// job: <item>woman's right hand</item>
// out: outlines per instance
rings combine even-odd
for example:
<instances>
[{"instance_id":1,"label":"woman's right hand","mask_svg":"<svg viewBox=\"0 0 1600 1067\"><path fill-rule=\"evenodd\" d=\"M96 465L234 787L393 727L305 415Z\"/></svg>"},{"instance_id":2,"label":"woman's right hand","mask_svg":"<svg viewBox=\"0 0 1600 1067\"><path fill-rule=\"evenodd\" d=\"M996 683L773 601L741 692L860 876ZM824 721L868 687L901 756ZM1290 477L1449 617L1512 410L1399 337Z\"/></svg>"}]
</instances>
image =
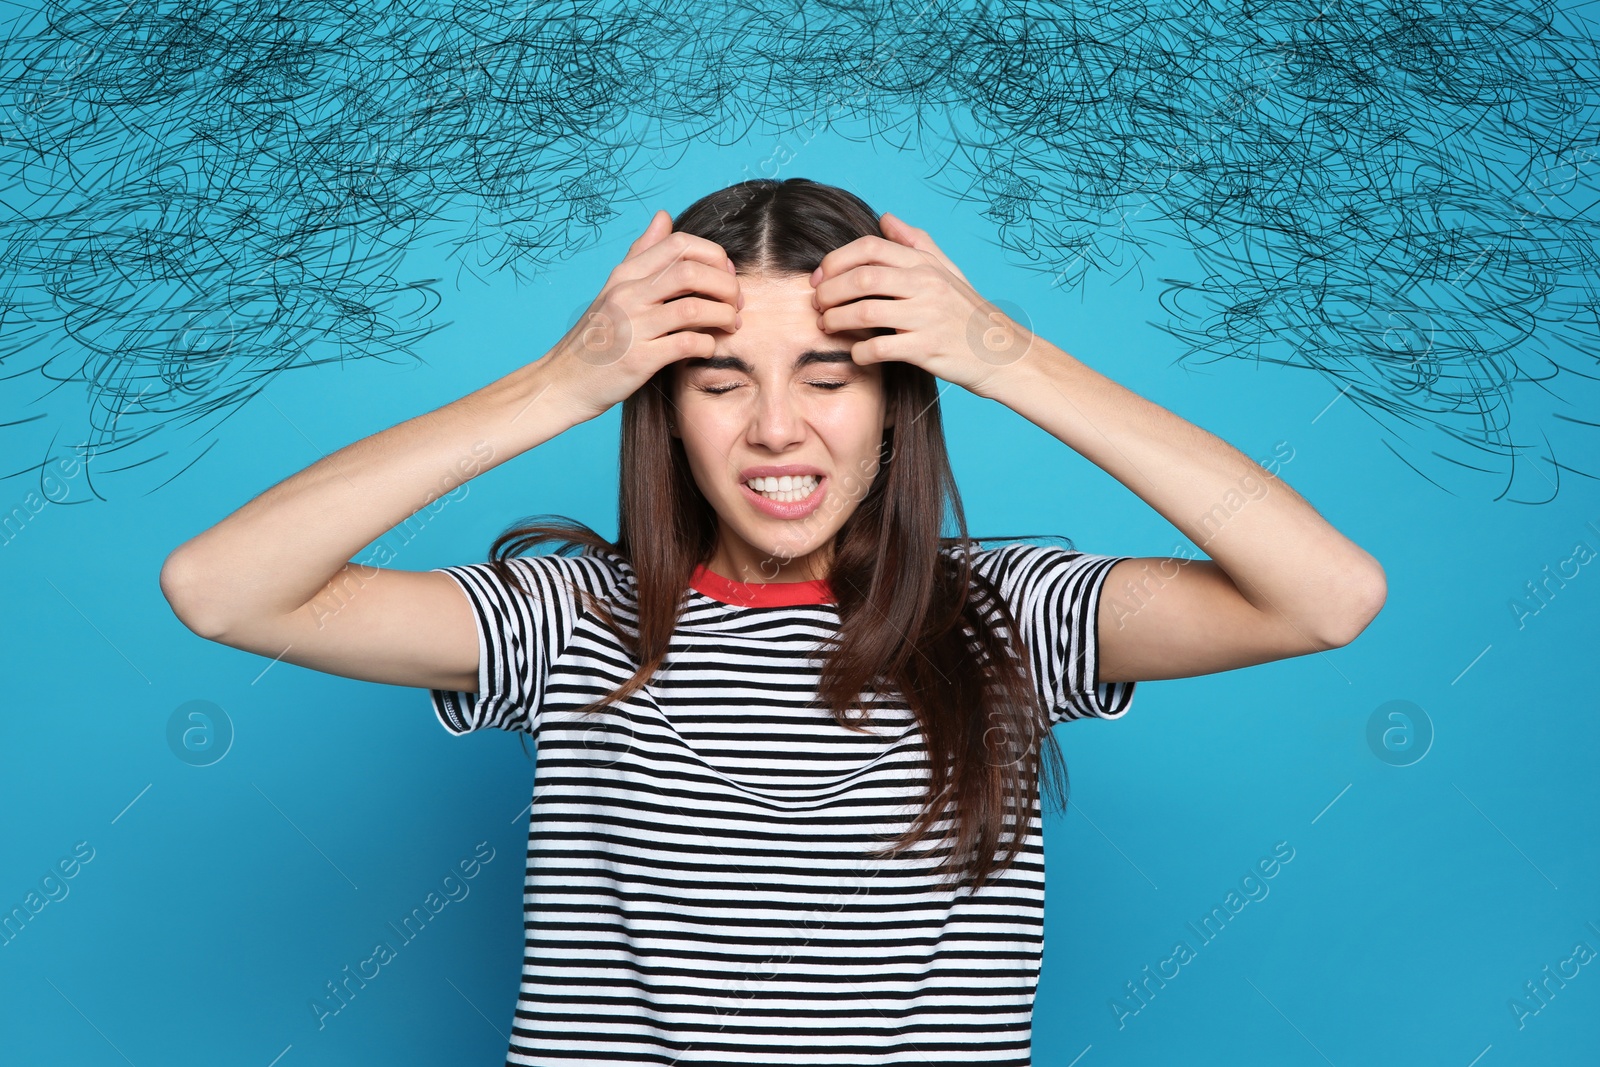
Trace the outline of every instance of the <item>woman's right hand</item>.
<instances>
[{"instance_id":1,"label":"woman's right hand","mask_svg":"<svg viewBox=\"0 0 1600 1067\"><path fill-rule=\"evenodd\" d=\"M663 367L687 357L712 355L715 341L708 328L730 332L737 328L743 302L733 264L721 246L704 238L672 230L671 216L659 209L644 232L630 247L624 260L611 272L600 293L568 333L545 355L555 384L578 421L593 419L629 396Z\"/></svg>"}]
</instances>

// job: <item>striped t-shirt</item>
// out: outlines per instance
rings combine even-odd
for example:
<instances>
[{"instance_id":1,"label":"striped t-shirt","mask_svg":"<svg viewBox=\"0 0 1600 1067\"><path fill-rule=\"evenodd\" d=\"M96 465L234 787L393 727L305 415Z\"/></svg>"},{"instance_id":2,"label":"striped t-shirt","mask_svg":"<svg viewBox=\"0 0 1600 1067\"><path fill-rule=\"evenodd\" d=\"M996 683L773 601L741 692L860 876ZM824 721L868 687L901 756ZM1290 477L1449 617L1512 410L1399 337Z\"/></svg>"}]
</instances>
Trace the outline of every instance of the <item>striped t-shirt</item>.
<instances>
[{"instance_id":1,"label":"striped t-shirt","mask_svg":"<svg viewBox=\"0 0 1600 1067\"><path fill-rule=\"evenodd\" d=\"M529 732L537 745L524 897L525 963L506 1063L547 1067L622 1063L744 1065L1029 1064L1032 1010L1043 946L1044 864L1037 789L1026 844L1014 863L977 892L940 887L936 858L880 860L868 855L904 830L919 809L929 763L915 716L899 697L867 697L875 724L867 733L846 730L815 699L824 639L836 632L839 617L825 581L747 585L698 568L662 669L632 697L585 718L574 711L625 682L637 661L569 589L568 580L608 598L630 630L638 622L632 568L620 556L587 554L517 556L535 596L507 588L485 563L444 567L471 600L481 643L478 692L429 691L438 719L454 735L488 727ZM1024 543L972 550L973 568L991 580L1014 613L1051 721L1123 715L1136 683L1095 684L1097 599L1114 558ZM949 823L947 816L917 848L927 849Z\"/></svg>"}]
</instances>

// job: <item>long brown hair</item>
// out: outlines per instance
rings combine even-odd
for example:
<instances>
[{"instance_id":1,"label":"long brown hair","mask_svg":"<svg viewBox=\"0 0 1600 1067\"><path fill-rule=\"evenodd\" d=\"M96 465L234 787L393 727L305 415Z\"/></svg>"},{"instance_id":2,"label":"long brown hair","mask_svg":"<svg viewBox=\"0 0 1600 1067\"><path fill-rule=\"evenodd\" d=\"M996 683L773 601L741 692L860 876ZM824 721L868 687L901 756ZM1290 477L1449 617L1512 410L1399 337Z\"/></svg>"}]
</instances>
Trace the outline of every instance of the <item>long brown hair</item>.
<instances>
[{"instance_id":1,"label":"long brown hair","mask_svg":"<svg viewBox=\"0 0 1600 1067\"><path fill-rule=\"evenodd\" d=\"M836 599L840 631L823 659L818 699L847 730L871 723L864 693L899 694L920 722L929 757L929 781L920 815L879 856L907 852L948 815L938 872L953 881L965 877L975 889L1012 863L1026 838L1032 797L1042 778L1067 798L1066 769L1033 686L1028 659L1005 635L1019 633L1014 618L991 584L973 571L964 551L941 556L941 548L972 544L945 445L935 377L908 362L881 363L890 426L886 428L878 472L835 537L828 581ZM671 365L622 402L617 541L611 543L581 522L557 516L535 516L509 528L491 546L490 561L508 582L517 580L506 560L552 540L560 553L582 547L625 557L637 583L638 638L618 623L607 604L586 596L587 605L633 652L639 666L626 684L583 710L595 713L635 692L651 678L665 656L697 564L708 562L715 548L718 517L693 480L682 445L669 431ZM741 274L808 275L828 252L866 234L882 236L875 211L847 190L801 178L748 180L698 199L674 221L674 228L713 240L725 250ZM940 536L947 506L960 536Z\"/></svg>"}]
</instances>

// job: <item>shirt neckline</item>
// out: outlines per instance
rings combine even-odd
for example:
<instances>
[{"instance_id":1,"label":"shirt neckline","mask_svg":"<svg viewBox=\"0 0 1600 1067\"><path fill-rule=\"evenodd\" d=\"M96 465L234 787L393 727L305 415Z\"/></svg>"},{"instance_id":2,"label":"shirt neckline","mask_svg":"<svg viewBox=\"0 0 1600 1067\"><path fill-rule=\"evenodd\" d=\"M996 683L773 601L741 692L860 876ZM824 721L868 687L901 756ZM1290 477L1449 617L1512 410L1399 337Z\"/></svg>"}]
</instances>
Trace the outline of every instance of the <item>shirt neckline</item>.
<instances>
[{"instance_id":1,"label":"shirt neckline","mask_svg":"<svg viewBox=\"0 0 1600 1067\"><path fill-rule=\"evenodd\" d=\"M690 580L690 587L714 600L737 607L771 607L837 603L826 579L790 582L752 583L727 578L707 569L704 564L697 564Z\"/></svg>"}]
</instances>

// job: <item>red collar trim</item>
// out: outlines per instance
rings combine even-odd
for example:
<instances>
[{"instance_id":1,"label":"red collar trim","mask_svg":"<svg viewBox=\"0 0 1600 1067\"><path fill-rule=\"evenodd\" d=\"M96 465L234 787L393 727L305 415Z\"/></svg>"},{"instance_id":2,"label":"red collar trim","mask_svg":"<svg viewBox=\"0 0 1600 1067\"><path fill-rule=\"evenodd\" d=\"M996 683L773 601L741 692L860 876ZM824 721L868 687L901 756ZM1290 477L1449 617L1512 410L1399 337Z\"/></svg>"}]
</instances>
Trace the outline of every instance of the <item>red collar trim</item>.
<instances>
[{"instance_id":1,"label":"red collar trim","mask_svg":"<svg viewBox=\"0 0 1600 1067\"><path fill-rule=\"evenodd\" d=\"M826 579L793 582L749 583L730 579L710 571L701 563L695 567L690 583L692 588L717 601L739 607L770 607L837 603Z\"/></svg>"}]
</instances>

